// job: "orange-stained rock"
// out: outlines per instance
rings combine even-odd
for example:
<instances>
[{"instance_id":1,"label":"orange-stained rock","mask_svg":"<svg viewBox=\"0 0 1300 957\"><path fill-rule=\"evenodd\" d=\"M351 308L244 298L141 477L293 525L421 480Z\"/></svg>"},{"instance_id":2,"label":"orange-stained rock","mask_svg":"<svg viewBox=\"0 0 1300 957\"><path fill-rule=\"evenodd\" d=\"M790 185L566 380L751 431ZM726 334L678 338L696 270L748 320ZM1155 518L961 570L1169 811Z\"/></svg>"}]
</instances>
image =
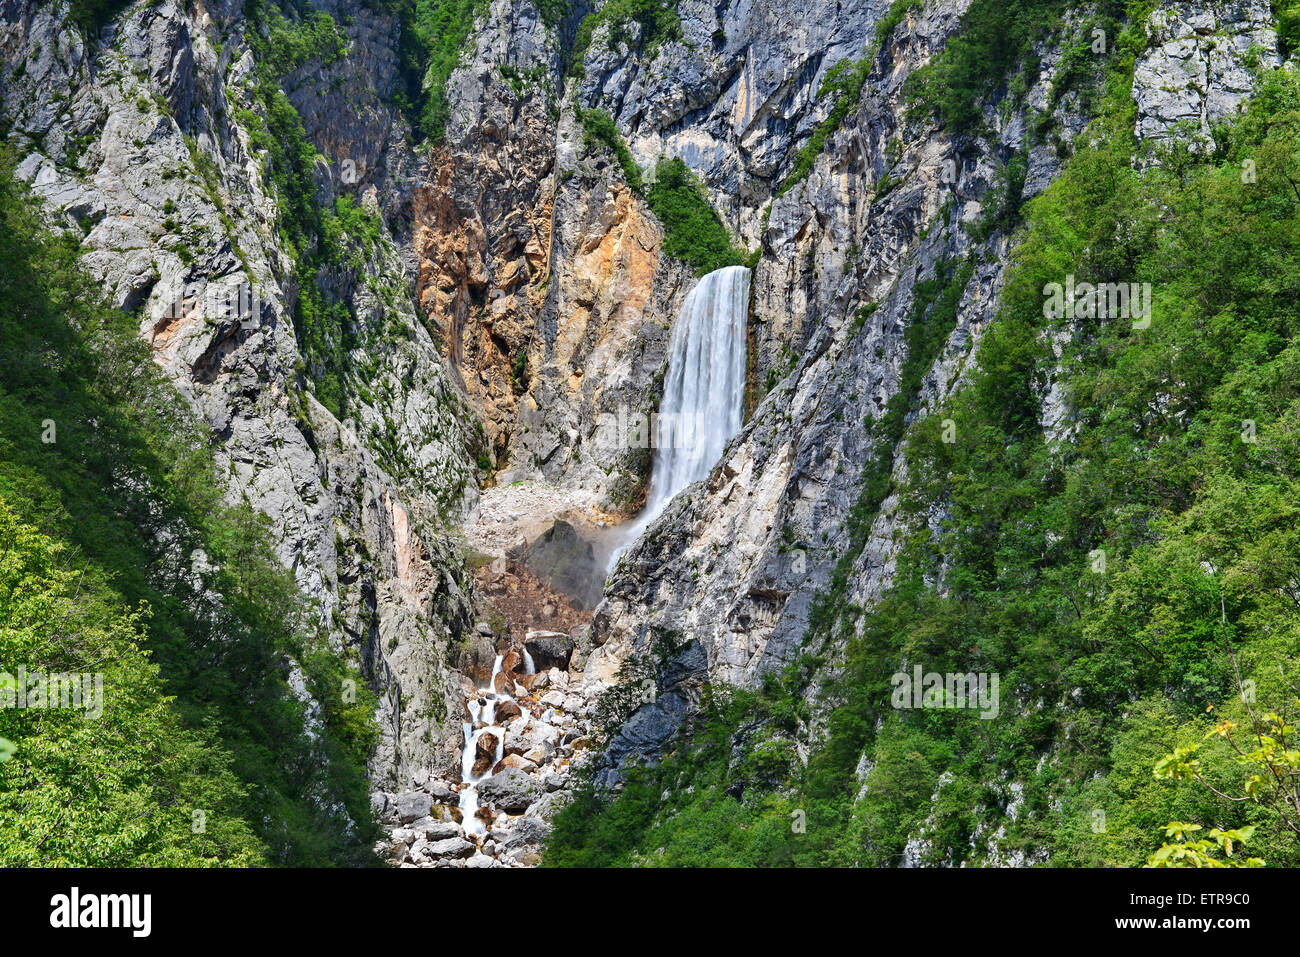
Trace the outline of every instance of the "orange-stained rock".
<instances>
[{"instance_id":1,"label":"orange-stained rock","mask_svg":"<svg viewBox=\"0 0 1300 957\"><path fill-rule=\"evenodd\" d=\"M499 694L509 695L513 693L514 682L509 672L503 669L497 673L493 681L493 689Z\"/></svg>"},{"instance_id":2,"label":"orange-stained rock","mask_svg":"<svg viewBox=\"0 0 1300 957\"><path fill-rule=\"evenodd\" d=\"M486 731L478 737L475 747L475 760L470 772L476 777L484 773L491 768L496 758L496 751L498 739L494 733Z\"/></svg>"},{"instance_id":3,"label":"orange-stained rock","mask_svg":"<svg viewBox=\"0 0 1300 957\"><path fill-rule=\"evenodd\" d=\"M501 702L497 705L495 717L496 722L504 724L520 716L522 712L518 704L513 700L506 700Z\"/></svg>"},{"instance_id":4,"label":"orange-stained rock","mask_svg":"<svg viewBox=\"0 0 1300 957\"><path fill-rule=\"evenodd\" d=\"M538 765L518 754L507 754L501 761L497 763L493 769L493 774L498 773L508 768L515 768L526 772L530 772L536 769Z\"/></svg>"}]
</instances>

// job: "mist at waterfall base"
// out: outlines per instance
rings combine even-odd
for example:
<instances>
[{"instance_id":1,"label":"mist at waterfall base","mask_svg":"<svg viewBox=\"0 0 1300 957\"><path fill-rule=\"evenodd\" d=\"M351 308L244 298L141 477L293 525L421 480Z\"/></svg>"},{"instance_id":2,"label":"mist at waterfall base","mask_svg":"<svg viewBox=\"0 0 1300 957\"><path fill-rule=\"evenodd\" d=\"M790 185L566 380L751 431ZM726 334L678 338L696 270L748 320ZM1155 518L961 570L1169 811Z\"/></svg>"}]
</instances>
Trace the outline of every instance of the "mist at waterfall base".
<instances>
[{"instance_id":1,"label":"mist at waterfall base","mask_svg":"<svg viewBox=\"0 0 1300 957\"><path fill-rule=\"evenodd\" d=\"M687 296L670 338L668 366L660 406L654 423L652 444L654 457L646 504L634 521L618 527L611 533L619 543L611 551L605 573L612 571L619 559L683 488L708 476L727 444L742 426L747 354L746 332L751 272L744 266L729 266L705 275Z\"/></svg>"}]
</instances>

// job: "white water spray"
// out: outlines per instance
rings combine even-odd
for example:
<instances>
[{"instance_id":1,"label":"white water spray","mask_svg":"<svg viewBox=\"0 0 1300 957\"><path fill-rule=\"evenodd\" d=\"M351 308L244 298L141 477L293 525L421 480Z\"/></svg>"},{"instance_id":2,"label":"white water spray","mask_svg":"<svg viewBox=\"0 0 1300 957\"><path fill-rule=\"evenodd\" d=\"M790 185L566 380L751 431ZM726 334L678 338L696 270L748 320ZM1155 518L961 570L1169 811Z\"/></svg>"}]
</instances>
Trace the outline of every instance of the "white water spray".
<instances>
[{"instance_id":1,"label":"white water spray","mask_svg":"<svg viewBox=\"0 0 1300 957\"><path fill-rule=\"evenodd\" d=\"M627 540L611 555L610 568L685 486L705 478L742 424L746 365L746 326L749 301L750 269L732 265L705 275L687 296L670 338L668 367L654 431L654 461L645 508L629 530Z\"/></svg>"},{"instance_id":2,"label":"white water spray","mask_svg":"<svg viewBox=\"0 0 1300 957\"><path fill-rule=\"evenodd\" d=\"M467 837L485 833L486 825L477 817L478 805L477 784L492 774L494 768L503 758L505 728L495 724L495 714L498 703L503 700L509 700L509 696L498 694L495 690L495 680L502 667L503 656L498 654L495 658L491 677L487 689L482 690L467 702L471 720L463 724L465 744L462 756L462 769L461 780L466 784L459 794L459 806L462 813L462 825ZM496 748L492 763L484 773L475 777L473 773L478 739L488 731L496 736Z\"/></svg>"}]
</instances>

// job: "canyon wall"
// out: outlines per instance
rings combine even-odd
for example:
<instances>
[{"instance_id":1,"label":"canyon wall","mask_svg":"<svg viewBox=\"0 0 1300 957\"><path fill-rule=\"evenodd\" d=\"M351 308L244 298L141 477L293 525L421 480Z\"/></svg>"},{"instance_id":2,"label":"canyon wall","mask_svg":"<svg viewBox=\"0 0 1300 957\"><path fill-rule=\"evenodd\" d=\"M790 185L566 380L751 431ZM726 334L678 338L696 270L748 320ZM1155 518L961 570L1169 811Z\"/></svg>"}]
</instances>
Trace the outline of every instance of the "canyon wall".
<instances>
[{"instance_id":1,"label":"canyon wall","mask_svg":"<svg viewBox=\"0 0 1300 957\"><path fill-rule=\"evenodd\" d=\"M850 543L849 517L874 452L868 428L898 391L909 324L926 314L917 285L941 275L963 277L954 327L908 404L918 417L959 382L997 305L1010 242L1001 229L982 230L1009 158L1024 157L1026 200L1050 184L1086 121L1076 93L1052 97L1062 47L1043 43L1035 83L1016 98L1002 90L982 106L987 135L958 137L909 108L902 87L957 31L965 0L918 3L878 32L892 6L883 0L679 0L680 35L642 43L641 25L599 24L573 70L573 39L585 6L550 24L529 0L483 3L446 91L450 112L443 140L418 146L397 100L402 22L383 4L321 0L348 37L344 56L301 63L280 81L317 156L312 190L322 209L344 198L379 222L375 236L344 234L342 264L301 276L256 134L256 62L240 1L131 3L92 37L66 24L66 3L0 0L3 117L19 173L81 243L85 262L113 304L135 315L157 362L207 424L233 501L244 500L268 517L278 551L339 648L358 655L381 698L382 742L371 764L375 789L399 792L457 772L464 697L507 629L477 626L486 607L467 561L466 530L494 518L479 506L482 486L507 510L514 485L547 489L546 507L518 520L526 539L553 517L581 515L595 528L635 511L650 467L646 450L600 440L601 417L651 414L659 400L670 329L696 271L665 253L665 230L610 148L585 133L586 111L607 112L641 169L678 157L693 171L738 248L752 251L750 416L708 479L683 492L615 568L590 625L576 634L588 699L613 682L621 662L669 634L683 642L657 700L636 710L605 756L612 781L621 762L662 749L710 680L752 687L802 649L812 603ZM1236 110L1251 88L1246 56L1278 60L1267 3L1170 3L1159 12L1133 82L1140 135L1155 140L1187 122L1200 131ZM337 402L324 403L293 316L307 281L351 315ZM868 605L890 581L898 531L886 498L852 567L846 600ZM790 173L835 101L820 91L837 63L867 58L862 94L797 182ZM255 292L256 309L234 316L210 309L210 290L245 286ZM1045 143L1031 134L1032 117L1047 110L1060 136Z\"/></svg>"}]
</instances>

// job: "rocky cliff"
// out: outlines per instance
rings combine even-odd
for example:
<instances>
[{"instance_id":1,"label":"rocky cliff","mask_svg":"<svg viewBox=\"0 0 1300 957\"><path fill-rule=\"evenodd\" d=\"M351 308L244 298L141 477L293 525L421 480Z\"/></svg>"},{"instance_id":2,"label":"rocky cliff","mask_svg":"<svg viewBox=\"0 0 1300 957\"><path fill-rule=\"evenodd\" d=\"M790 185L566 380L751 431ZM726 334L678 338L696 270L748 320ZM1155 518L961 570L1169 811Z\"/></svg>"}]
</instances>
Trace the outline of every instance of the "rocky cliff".
<instances>
[{"instance_id":1,"label":"rocky cliff","mask_svg":"<svg viewBox=\"0 0 1300 957\"><path fill-rule=\"evenodd\" d=\"M208 426L232 499L267 515L277 548L338 648L355 652L382 701L371 779L403 851L458 840L413 793L447 797L459 782L463 703L490 674L493 653L519 646L557 600L578 643L572 671L552 671L552 715L516 731L546 738L552 717L567 750L526 762L543 795L566 787L573 747L621 666L667 634L679 643L652 700L632 710L601 761L611 784L624 763L662 750L711 682L753 687L805 651L815 601L849 555L843 602L867 607L890 582L900 537L894 495L855 518L871 469L903 470L907 449L881 445L879 427L900 392L907 423L923 416L961 381L998 306L1013 238L1003 214L1051 184L1091 117L1067 53L1091 8L1074 9L1035 43L1022 89L996 83L978 102L978 130L956 130L912 105L904 85L960 32L965 1L779 0L668 3L668 19L619 15L620 4L560 5L501 0L466 5L473 23L445 81L446 128L437 139L413 132L402 45L413 26L405 4L338 0L281 5L227 0L124 3L91 24L69 20L77 4L0 0L0 110L19 172L81 244L83 259L113 304L133 314L154 358ZM748 420L707 479L682 493L616 565L593 617L529 579L519 552L561 517L594 540L640 505L652 453L621 431L612 443L600 424L650 415L659 401L670 327L699 269L671 255L644 176L680 158L752 270ZM1253 70L1279 62L1271 12L1263 0L1161 4L1131 84L1140 137L1156 141L1190 125L1203 139L1251 93ZM331 15L341 47L278 48L276 32L316 12ZM909 332L945 303L952 313L922 367ZM517 614L499 615L494 593L543 596ZM310 156L295 161L276 124L287 119ZM500 839L524 862L539 838ZM818 650L836 668L835 635L820 634ZM463 860L462 844L414 858ZM602 115L612 120L614 140L592 133Z\"/></svg>"}]
</instances>

